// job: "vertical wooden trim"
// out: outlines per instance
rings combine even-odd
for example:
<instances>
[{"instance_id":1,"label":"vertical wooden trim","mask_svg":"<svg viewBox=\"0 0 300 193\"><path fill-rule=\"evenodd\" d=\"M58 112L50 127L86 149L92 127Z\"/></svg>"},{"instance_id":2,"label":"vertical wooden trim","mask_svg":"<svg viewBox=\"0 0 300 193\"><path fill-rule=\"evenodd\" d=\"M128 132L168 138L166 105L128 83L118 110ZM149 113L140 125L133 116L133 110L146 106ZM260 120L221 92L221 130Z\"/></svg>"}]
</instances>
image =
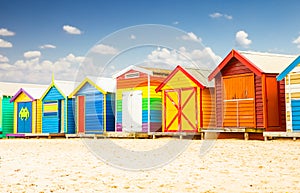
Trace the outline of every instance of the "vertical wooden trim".
<instances>
[{"instance_id":1,"label":"vertical wooden trim","mask_svg":"<svg viewBox=\"0 0 300 193\"><path fill-rule=\"evenodd\" d=\"M290 129L293 133L293 128L292 124L293 126L292 117L292 113L291 98L291 77L289 72L288 77L288 81L289 89L288 93L289 97L289 106L290 122ZM286 130L288 129L287 118L287 109L286 112ZM285 80L286 82L286 79Z\"/></svg>"},{"instance_id":2,"label":"vertical wooden trim","mask_svg":"<svg viewBox=\"0 0 300 193\"><path fill-rule=\"evenodd\" d=\"M163 124L164 122L162 129L163 131L161 132L165 132L167 126L166 125L166 93L164 89L163 92L163 108L164 106L163 110L163 114L162 112L163 116Z\"/></svg>"},{"instance_id":3,"label":"vertical wooden trim","mask_svg":"<svg viewBox=\"0 0 300 193\"><path fill-rule=\"evenodd\" d=\"M261 78L262 78L262 93L263 109L263 125L266 130L267 128L267 106L266 91L266 76L264 73Z\"/></svg>"},{"instance_id":4,"label":"vertical wooden trim","mask_svg":"<svg viewBox=\"0 0 300 193\"><path fill-rule=\"evenodd\" d=\"M18 114L18 110L17 105L18 107L18 102L14 102L14 116L15 114L14 119L14 133L17 133L17 124Z\"/></svg>"},{"instance_id":5,"label":"vertical wooden trim","mask_svg":"<svg viewBox=\"0 0 300 193\"><path fill-rule=\"evenodd\" d=\"M182 126L181 117L182 113L181 100L181 89L180 89L177 91L178 95L178 120L179 132L183 131L182 130Z\"/></svg>"},{"instance_id":6,"label":"vertical wooden trim","mask_svg":"<svg viewBox=\"0 0 300 193\"><path fill-rule=\"evenodd\" d=\"M202 102L203 98L203 89L200 88L200 99L199 97L200 108L198 108L196 108L196 114L198 111L198 109L200 110L200 131L203 127L203 110L202 105L203 107L203 100ZM196 95L195 99L196 98L195 100L197 106L197 93L196 91ZM195 90L197 91L196 88ZM199 123L199 120L198 121Z\"/></svg>"},{"instance_id":7,"label":"vertical wooden trim","mask_svg":"<svg viewBox=\"0 0 300 193\"><path fill-rule=\"evenodd\" d=\"M106 104L106 95L108 94L103 94L103 112L104 118L103 116L104 120L103 118L103 125L104 123L103 127L103 131L105 134L106 130L106 123L107 119Z\"/></svg>"},{"instance_id":8,"label":"vertical wooden trim","mask_svg":"<svg viewBox=\"0 0 300 193\"><path fill-rule=\"evenodd\" d=\"M254 123L254 128L258 127L257 126L257 121L256 117L257 119L256 112L256 104L257 106L256 99L256 87L257 85L255 84L256 78L257 75L255 74L253 74L253 81L254 89L253 104L254 102L253 107L254 107L253 109L253 113L254 119L253 117L254 121L253 119Z\"/></svg>"}]
</instances>

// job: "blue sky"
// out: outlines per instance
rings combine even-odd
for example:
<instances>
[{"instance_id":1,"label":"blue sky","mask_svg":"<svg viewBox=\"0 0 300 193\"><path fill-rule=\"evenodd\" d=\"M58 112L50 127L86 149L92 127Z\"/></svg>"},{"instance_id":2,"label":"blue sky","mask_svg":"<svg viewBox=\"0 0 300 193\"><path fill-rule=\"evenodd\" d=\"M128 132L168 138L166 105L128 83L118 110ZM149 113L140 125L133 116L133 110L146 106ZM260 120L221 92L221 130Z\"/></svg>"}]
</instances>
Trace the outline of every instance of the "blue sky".
<instances>
[{"instance_id":1,"label":"blue sky","mask_svg":"<svg viewBox=\"0 0 300 193\"><path fill-rule=\"evenodd\" d=\"M0 81L48 82L51 78L51 66L55 66L56 76L61 79L69 79L70 68L76 68L90 49L97 43L116 31L132 26L146 24L158 24L175 27L186 32L211 50L216 57L223 58L232 49L289 54L299 54L300 44L300 18L298 11L300 7L300 2L296 0L250 1L246 0L236 1L230 0L226 1L222 0L153 0L149 1L143 0L125 0L99 1L93 0L87 1L75 0L27 0L23 1L7 0L0 0ZM133 33L131 39L136 39ZM104 49L113 49L108 47ZM115 49L118 49L116 44Z\"/></svg>"}]
</instances>

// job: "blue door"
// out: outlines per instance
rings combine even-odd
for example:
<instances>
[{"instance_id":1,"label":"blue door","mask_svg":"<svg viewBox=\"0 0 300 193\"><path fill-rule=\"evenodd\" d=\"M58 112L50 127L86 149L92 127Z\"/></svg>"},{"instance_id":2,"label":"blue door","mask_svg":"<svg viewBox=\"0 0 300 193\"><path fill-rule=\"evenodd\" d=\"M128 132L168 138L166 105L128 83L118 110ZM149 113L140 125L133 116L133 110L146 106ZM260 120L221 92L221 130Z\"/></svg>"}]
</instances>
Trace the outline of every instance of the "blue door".
<instances>
[{"instance_id":1,"label":"blue door","mask_svg":"<svg viewBox=\"0 0 300 193\"><path fill-rule=\"evenodd\" d=\"M298 99L293 99L291 100L292 112L292 125L293 131L298 132L300 132L300 99L296 100Z\"/></svg>"},{"instance_id":2,"label":"blue door","mask_svg":"<svg viewBox=\"0 0 300 193\"><path fill-rule=\"evenodd\" d=\"M103 125L104 127L103 121L104 123L103 116L103 95L98 93L96 94L86 95L85 98L85 133L90 134L96 134L103 133Z\"/></svg>"},{"instance_id":3,"label":"blue door","mask_svg":"<svg viewBox=\"0 0 300 193\"><path fill-rule=\"evenodd\" d=\"M32 131L32 103L30 102L19 102L18 105L18 111L17 128L17 133L31 133Z\"/></svg>"}]
</instances>

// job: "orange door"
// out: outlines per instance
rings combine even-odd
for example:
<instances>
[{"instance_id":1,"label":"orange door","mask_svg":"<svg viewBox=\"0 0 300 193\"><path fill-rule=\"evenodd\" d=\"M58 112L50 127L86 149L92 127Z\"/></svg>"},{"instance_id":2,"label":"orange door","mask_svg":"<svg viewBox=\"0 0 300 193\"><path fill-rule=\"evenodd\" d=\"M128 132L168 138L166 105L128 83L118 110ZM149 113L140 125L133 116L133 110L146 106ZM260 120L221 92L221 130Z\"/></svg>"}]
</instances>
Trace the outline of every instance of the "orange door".
<instances>
[{"instance_id":1,"label":"orange door","mask_svg":"<svg viewBox=\"0 0 300 193\"><path fill-rule=\"evenodd\" d=\"M278 102L278 85L276 80L275 77L267 76L266 77L266 91L267 109L267 127L276 127L280 126L280 122L279 115L280 117Z\"/></svg>"},{"instance_id":2,"label":"orange door","mask_svg":"<svg viewBox=\"0 0 300 193\"><path fill-rule=\"evenodd\" d=\"M85 97L83 96L78 96L78 105L77 120L78 120L77 125L77 129L78 129L77 133L85 133Z\"/></svg>"},{"instance_id":3,"label":"orange door","mask_svg":"<svg viewBox=\"0 0 300 193\"><path fill-rule=\"evenodd\" d=\"M237 75L231 76L227 76L223 77L223 127L255 127L255 107L254 100L255 96L254 81L254 74L249 74Z\"/></svg>"}]
</instances>

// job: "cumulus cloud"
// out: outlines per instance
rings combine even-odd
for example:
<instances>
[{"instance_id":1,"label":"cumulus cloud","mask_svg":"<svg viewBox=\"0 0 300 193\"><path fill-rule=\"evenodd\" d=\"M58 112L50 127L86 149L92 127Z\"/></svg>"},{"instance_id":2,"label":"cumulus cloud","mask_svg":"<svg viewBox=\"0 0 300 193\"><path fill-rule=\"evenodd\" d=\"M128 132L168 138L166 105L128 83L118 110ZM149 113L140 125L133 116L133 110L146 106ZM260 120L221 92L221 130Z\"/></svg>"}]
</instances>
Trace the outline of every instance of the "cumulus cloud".
<instances>
[{"instance_id":1,"label":"cumulus cloud","mask_svg":"<svg viewBox=\"0 0 300 193\"><path fill-rule=\"evenodd\" d=\"M236 34L235 40L238 47L239 46L245 48L246 48L253 42L249 39L248 38L248 33L244 32L246 31L240 30L242 31L238 31Z\"/></svg>"},{"instance_id":2,"label":"cumulus cloud","mask_svg":"<svg viewBox=\"0 0 300 193\"><path fill-rule=\"evenodd\" d=\"M40 46L41 49L45 49L49 48L52 49L56 48L56 46L51 44L45 44Z\"/></svg>"},{"instance_id":3,"label":"cumulus cloud","mask_svg":"<svg viewBox=\"0 0 300 193\"><path fill-rule=\"evenodd\" d=\"M9 60L7 57L0 54L0 62L6 63L10 61Z\"/></svg>"},{"instance_id":4,"label":"cumulus cloud","mask_svg":"<svg viewBox=\"0 0 300 193\"><path fill-rule=\"evenodd\" d=\"M135 38L136 40L136 36L132 34L131 33L130 39L134 40Z\"/></svg>"},{"instance_id":5,"label":"cumulus cloud","mask_svg":"<svg viewBox=\"0 0 300 193\"><path fill-rule=\"evenodd\" d=\"M82 34L81 30L73 26L68 25L64 25L63 28L63 30L69 34L78 35Z\"/></svg>"},{"instance_id":6,"label":"cumulus cloud","mask_svg":"<svg viewBox=\"0 0 300 193\"><path fill-rule=\"evenodd\" d=\"M300 34L296 39L291 42L295 44L296 44L299 49L300 47Z\"/></svg>"},{"instance_id":7,"label":"cumulus cloud","mask_svg":"<svg viewBox=\"0 0 300 193\"><path fill-rule=\"evenodd\" d=\"M9 29L4 28L0 28L0 36L14 36L15 34L16 33L8 30Z\"/></svg>"},{"instance_id":8,"label":"cumulus cloud","mask_svg":"<svg viewBox=\"0 0 300 193\"><path fill-rule=\"evenodd\" d=\"M150 53L147 57L148 60L150 64L156 63L165 64L172 66L180 65L182 66L195 68L196 67L209 68L213 68L221 61L221 57L215 54L211 48L207 47L200 49L188 50L184 47L180 47L179 50L170 50L166 48L158 48Z\"/></svg>"},{"instance_id":9,"label":"cumulus cloud","mask_svg":"<svg viewBox=\"0 0 300 193\"><path fill-rule=\"evenodd\" d=\"M92 48L92 52L104 55L113 55L118 53L118 49L115 48L111 46L103 44L99 44Z\"/></svg>"},{"instance_id":10,"label":"cumulus cloud","mask_svg":"<svg viewBox=\"0 0 300 193\"><path fill-rule=\"evenodd\" d=\"M200 42L203 40L201 38L196 36L193 32L191 32L187 33L187 34L182 36L182 39L184 40L191 41Z\"/></svg>"},{"instance_id":11,"label":"cumulus cloud","mask_svg":"<svg viewBox=\"0 0 300 193\"><path fill-rule=\"evenodd\" d=\"M26 51L28 52L24 52L24 54L23 54L25 58L37 58L41 56L41 52L39 51Z\"/></svg>"},{"instance_id":12,"label":"cumulus cloud","mask_svg":"<svg viewBox=\"0 0 300 193\"><path fill-rule=\"evenodd\" d=\"M5 48L9 48L13 47L12 43L9 42L2 39L0 39L0 47Z\"/></svg>"},{"instance_id":13,"label":"cumulus cloud","mask_svg":"<svg viewBox=\"0 0 300 193\"><path fill-rule=\"evenodd\" d=\"M53 71L55 75L55 79L64 80L75 80L75 77L81 63L85 58L80 56L76 56L70 53L64 57L60 58L54 62L49 60L42 60L38 57L30 58L26 58L23 60L17 60L15 63L11 64L7 62L0 63L0 81L8 80L18 82L27 82L41 84L49 84L52 76Z\"/></svg>"},{"instance_id":14,"label":"cumulus cloud","mask_svg":"<svg viewBox=\"0 0 300 193\"><path fill-rule=\"evenodd\" d=\"M224 18L230 20L234 18L231 16L231 15L219 13L220 12L216 12L209 15L209 16L214 19L220 18Z\"/></svg>"}]
</instances>

